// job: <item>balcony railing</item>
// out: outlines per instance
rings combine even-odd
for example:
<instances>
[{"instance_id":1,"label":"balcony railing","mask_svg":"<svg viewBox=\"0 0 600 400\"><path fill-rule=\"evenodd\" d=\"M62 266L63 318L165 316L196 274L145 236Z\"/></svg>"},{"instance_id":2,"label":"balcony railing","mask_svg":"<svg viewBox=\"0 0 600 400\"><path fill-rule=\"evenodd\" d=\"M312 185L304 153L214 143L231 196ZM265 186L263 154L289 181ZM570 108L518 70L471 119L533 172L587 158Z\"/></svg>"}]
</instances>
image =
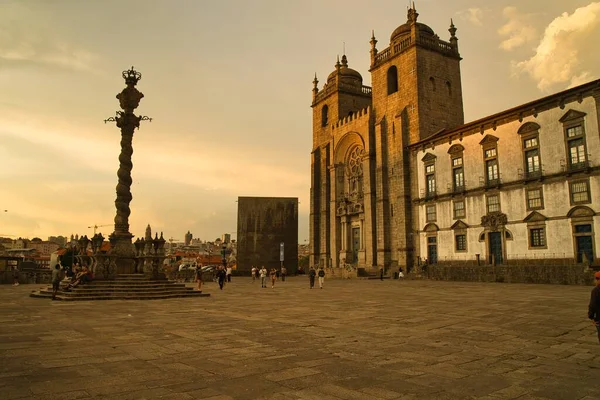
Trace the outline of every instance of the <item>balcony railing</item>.
<instances>
[{"instance_id":1,"label":"balcony railing","mask_svg":"<svg viewBox=\"0 0 600 400\"><path fill-rule=\"evenodd\" d=\"M425 198L427 199L431 199L435 197L436 197L437 193L436 190L427 190L425 193Z\"/></svg>"},{"instance_id":2,"label":"balcony railing","mask_svg":"<svg viewBox=\"0 0 600 400\"><path fill-rule=\"evenodd\" d=\"M525 179L537 179L541 177L542 175L542 171L540 170L536 170L538 171L525 171L524 176Z\"/></svg>"},{"instance_id":3,"label":"balcony railing","mask_svg":"<svg viewBox=\"0 0 600 400\"><path fill-rule=\"evenodd\" d=\"M572 172L577 171L585 170L591 167L591 163L588 161L581 161L583 162L573 163L569 163L568 166L568 171Z\"/></svg>"},{"instance_id":4,"label":"balcony railing","mask_svg":"<svg viewBox=\"0 0 600 400\"><path fill-rule=\"evenodd\" d=\"M465 185L454 185L453 189L452 187L452 192L455 193L462 193L466 191Z\"/></svg>"},{"instance_id":5,"label":"balcony railing","mask_svg":"<svg viewBox=\"0 0 600 400\"><path fill-rule=\"evenodd\" d=\"M489 188L493 187L497 187L501 185L502 183L502 179L501 177L493 179L483 178L485 177L480 177L480 186L483 187Z\"/></svg>"}]
</instances>

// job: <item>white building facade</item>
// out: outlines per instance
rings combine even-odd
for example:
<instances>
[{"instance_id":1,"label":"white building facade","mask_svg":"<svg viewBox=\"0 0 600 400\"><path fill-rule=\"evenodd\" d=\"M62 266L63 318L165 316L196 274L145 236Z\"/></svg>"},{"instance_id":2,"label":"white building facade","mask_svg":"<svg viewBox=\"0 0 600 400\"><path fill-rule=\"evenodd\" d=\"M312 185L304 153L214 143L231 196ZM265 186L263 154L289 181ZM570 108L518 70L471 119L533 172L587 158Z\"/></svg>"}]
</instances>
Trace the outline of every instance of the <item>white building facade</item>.
<instances>
[{"instance_id":1,"label":"white building facade","mask_svg":"<svg viewBox=\"0 0 600 400\"><path fill-rule=\"evenodd\" d=\"M599 264L600 242L600 154L600 79L450 130L445 130L411 146L413 176L419 184L413 186L413 217L419 263L484 264L503 264L512 262Z\"/></svg>"}]
</instances>

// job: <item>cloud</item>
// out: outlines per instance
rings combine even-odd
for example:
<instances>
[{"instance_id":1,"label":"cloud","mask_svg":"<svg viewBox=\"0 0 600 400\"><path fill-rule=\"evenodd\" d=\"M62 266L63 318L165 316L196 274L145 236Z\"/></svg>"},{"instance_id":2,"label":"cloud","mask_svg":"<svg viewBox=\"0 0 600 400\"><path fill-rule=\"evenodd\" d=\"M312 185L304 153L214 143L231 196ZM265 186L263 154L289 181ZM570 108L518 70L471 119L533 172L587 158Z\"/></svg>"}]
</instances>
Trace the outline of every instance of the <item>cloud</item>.
<instances>
[{"instance_id":1,"label":"cloud","mask_svg":"<svg viewBox=\"0 0 600 400\"><path fill-rule=\"evenodd\" d=\"M260 149L230 145L225 149L216 143L204 142L199 138L180 139L172 136L163 142L149 138L152 129L163 129L147 124L134 138L131 230L136 235L140 235L148 222L156 230L164 230L167 236L181 237L181 233L191 229L197 237L213 240L221 230L235 231L237 214L235 201L238 196L283 196L300 197L299 221L304 230L308 218L309 206L307 188L310 184L308 170L299 170L293 164L281 162L273 155L260 153ZM106 131L118 133L115 126L86 127L57 117L47 116L41 120L11 108L5 112L0 107L0 118L3 122L0 132L0 159L10 167L0 171L0 186L6 189L2 199L2 207L11 210L0 223L2 233L33 237L55 234L85 233L88 225L111 223L114 217L114 201L119 148L118 134L107 136ZM285 159L285 152L279 155Z\"/></svg>"},{"instance_id":2,"label":"cloud","mask_svg":"<svg viewBox=\"0 0 600 400\"><path fill-rule=\"evenodd\" d=\"M461 18L469 22L476 26L483 26L483 21L482 21L484 14L484 10L475 7L471 8L458 12L457 15Z\"/></svg>"},{"instance_id":3,"label":"cloud","mask_svg":"<svg viewBox=\"0 0 600 400\"><path fill-rule=\"evenodd\" d=\"M586 6L576 9L572 14L564 13L552 21L546 28L543 36L532 57L527 60L515 63L515 69L517 73L526 73L537 82L537 87L543 91L550 91L557 85L572 87L593 79L597 74L589 71L596 71L600 58L597 51L597 40L600 35L600 2L592 2Z\"/></svg>"},{"instance_id":4,"label":"cloud","mask_svg":"<svg viewBox=\"0 0 600 400\"><path fill-rule=\"evenodd\" d=\"M531 24L531 14L519 14L519 13L516 7L509 6L509 7L504 8L503 13L504 17L509 20L498 30L498 34L505 39L500 43L499 47L506 51L510 51L536 39L537 35L537 31Z\"/></svg>"},{"instance_id":5,"label":"cloud","mask_svg":"<svg viewBox=\"0 0 600 400\"><path fill-rule=\"evenodd\" d=\"M4 61L3 65L21 65L25 64L50 66L88 72L97 72L94 66L98 59L96 55L61 38L51 20L42 14L19 3L10 3L0 3L0 61Z\"/></svg>"}]
</instances>

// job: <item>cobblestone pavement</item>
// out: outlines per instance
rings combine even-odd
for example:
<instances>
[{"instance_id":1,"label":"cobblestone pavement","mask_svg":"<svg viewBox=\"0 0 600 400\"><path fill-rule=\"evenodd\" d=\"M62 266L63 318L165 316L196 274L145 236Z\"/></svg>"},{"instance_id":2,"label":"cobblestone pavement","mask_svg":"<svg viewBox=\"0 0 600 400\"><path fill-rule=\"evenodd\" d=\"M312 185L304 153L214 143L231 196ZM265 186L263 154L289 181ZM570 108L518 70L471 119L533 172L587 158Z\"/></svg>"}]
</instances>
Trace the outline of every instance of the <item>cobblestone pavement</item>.
<instances>
[{"instance_id":1,"label":"cobblestone pavement","mask_svg":"<svg viewBox=\"0 0 600 400\"><path fill-rule=\"evenodd\" d=\"M325 288L308 290L308 279L297 277L263 290L247 278L235 278L221 293L213 282L204 287L212 297L148 301L53 302L26 296L37 285L1 286L0 343L0 398L67 399L264 399L523 399L600 399L600 348L593 327L585 316L590 287L412 281L325 281Z\"/></svg>"}]
</instances>

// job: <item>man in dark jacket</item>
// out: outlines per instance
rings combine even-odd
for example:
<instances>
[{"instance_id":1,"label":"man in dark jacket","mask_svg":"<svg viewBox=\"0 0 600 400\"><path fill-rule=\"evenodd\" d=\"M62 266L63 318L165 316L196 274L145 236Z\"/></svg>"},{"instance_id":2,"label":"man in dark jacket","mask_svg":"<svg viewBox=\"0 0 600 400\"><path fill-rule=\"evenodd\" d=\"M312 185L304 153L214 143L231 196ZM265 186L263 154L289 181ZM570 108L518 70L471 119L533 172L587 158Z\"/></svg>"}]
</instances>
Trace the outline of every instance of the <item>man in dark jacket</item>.
<instances>
[{"instance_id":1,"label":"man in dark jacket","mask_svg":"<svg viewBox=\"0 0 600 400\"><path fill-rule=\"evenodd\" d=\"M309 272L309 281L310 285L309 287L311 290L314 286L316 274L316 272L313 266L311 266Z\"/></svg>"},{"instance_id":2,"label":"man in dark jacket","mask_svg":"<svg viewBox=\"0 0 600 400\"><path fill-rule=\"evenodd\" d=\"M593 321L597 329L599 342L600 342L600 271L594 273L595 282L595 286L593 290L592 290L590 302L588 310L588 318Z\"/></svg>"},{"instance_id":3,"label":"man in dark jacket","mask_svg":"<svg viewBox=\"0 0 600 400\"><path fill-rule=\"evenodd\" d=\"M223 290L223 287L225 282L226 276L226 272L225 267L221 266L219 266L219 268L217 272L217 276L220 289Z\"/></svg>"}]
</instances>

